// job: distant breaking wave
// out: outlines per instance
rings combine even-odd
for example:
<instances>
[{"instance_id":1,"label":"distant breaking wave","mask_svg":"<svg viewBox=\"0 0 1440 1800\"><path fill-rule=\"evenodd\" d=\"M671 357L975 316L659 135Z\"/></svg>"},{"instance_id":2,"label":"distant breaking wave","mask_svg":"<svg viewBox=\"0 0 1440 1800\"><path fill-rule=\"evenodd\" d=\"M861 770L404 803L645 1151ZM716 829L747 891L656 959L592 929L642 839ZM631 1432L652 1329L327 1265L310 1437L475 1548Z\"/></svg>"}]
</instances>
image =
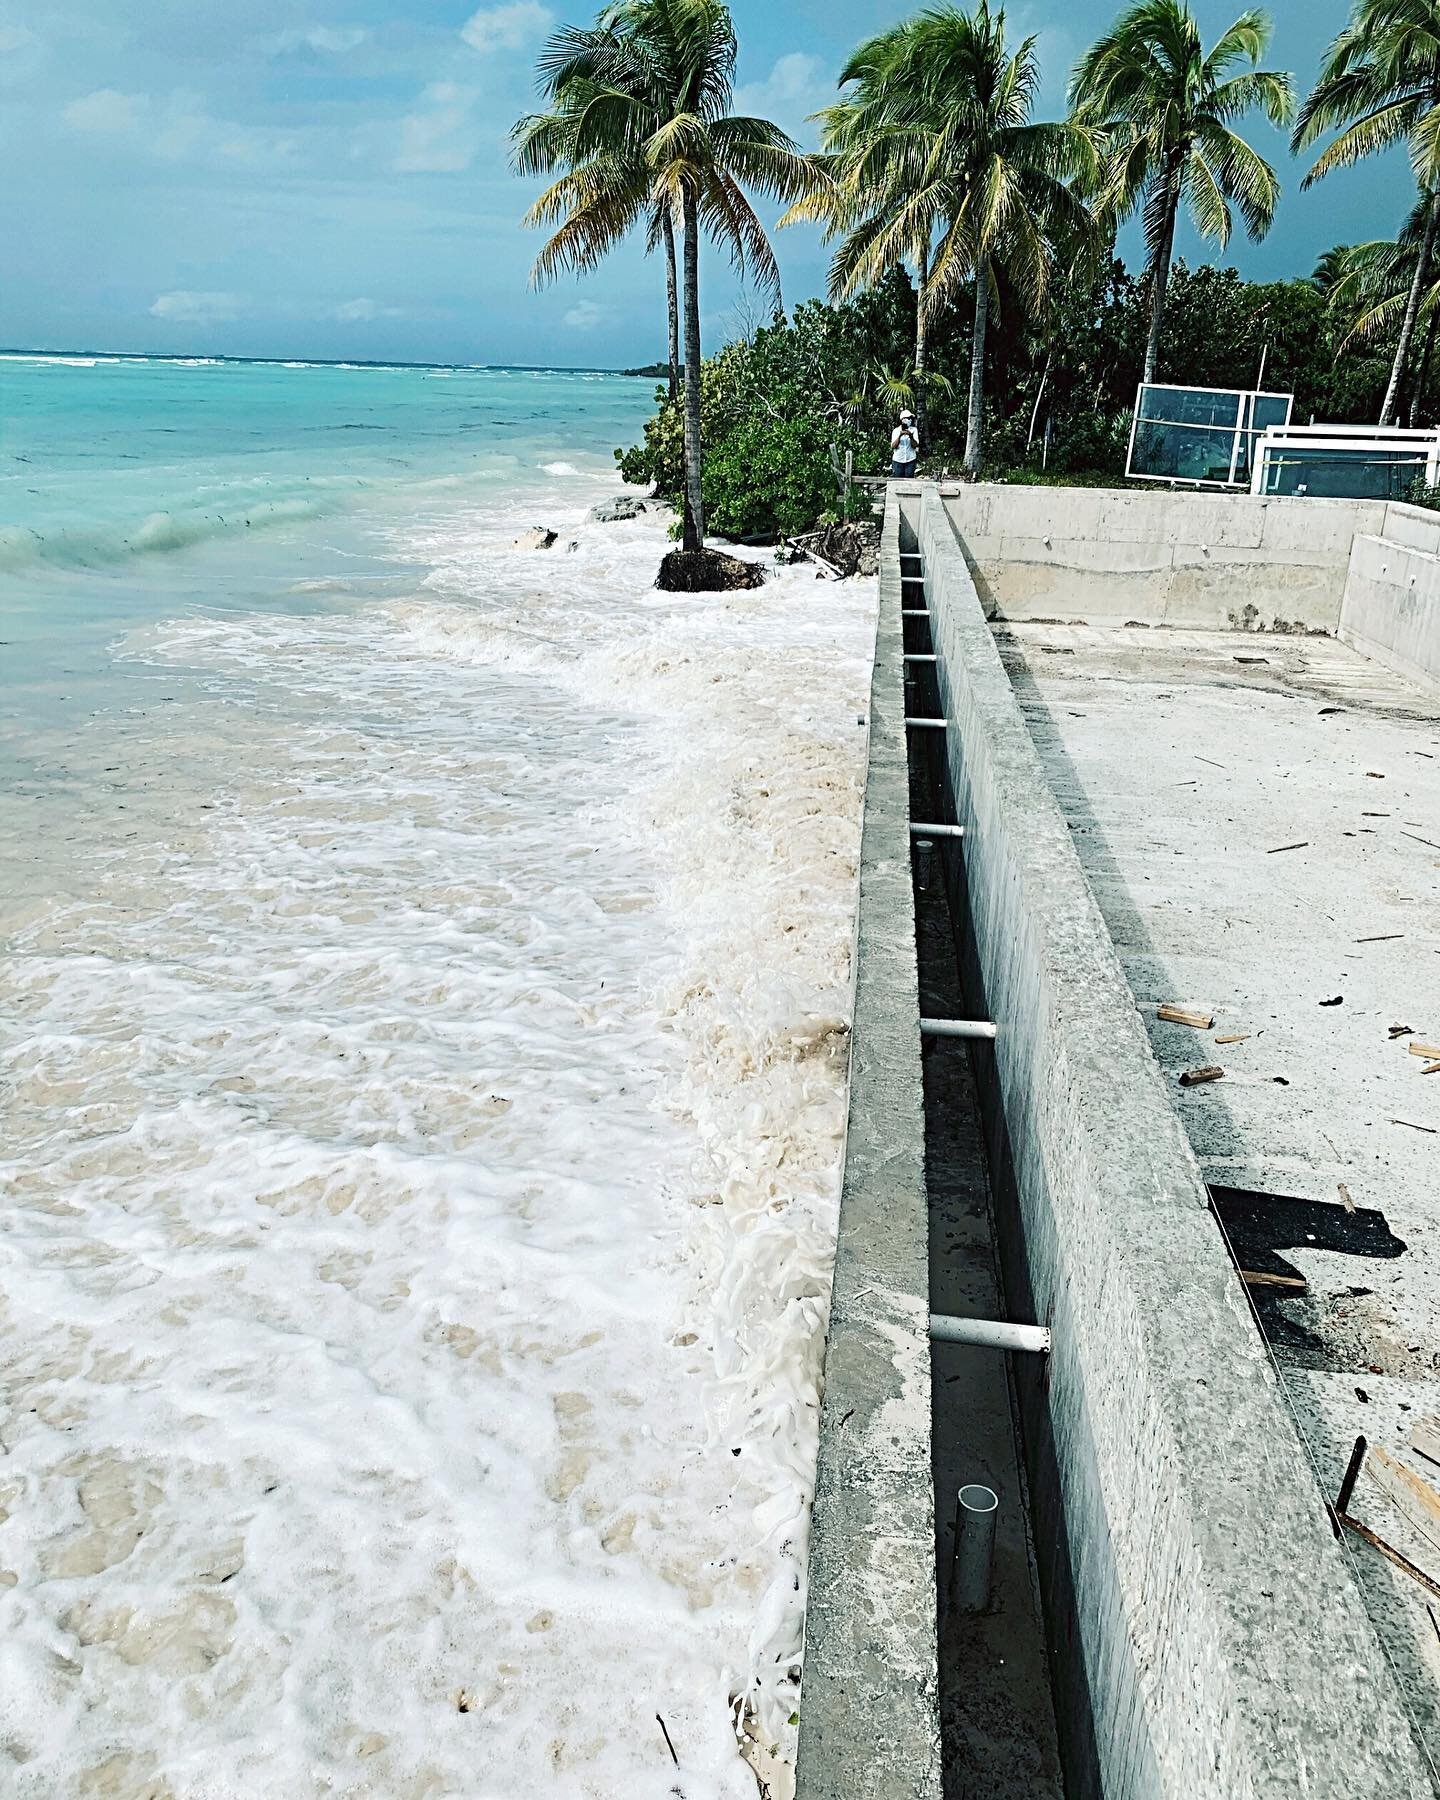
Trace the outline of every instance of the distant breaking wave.
<instances>
[{"instance_id":1,"label":"distant breaking wave","mask_svg":"<svg viewBox=\"0 0 1440 1800\"><path fill-rule=\"evenodd\" d=\"M336 512L344 502L339 498L280 499L251 504L237 497L235 504L224 508L172 508L153 511L133 523L119 520L107 527L90 529L59 526L49 530L18 525L0 526L0 570L13 571L43 566L78 567L119 564L132 557L180 550L206 540L282 526Z\"/></svg>"}]
</instances>

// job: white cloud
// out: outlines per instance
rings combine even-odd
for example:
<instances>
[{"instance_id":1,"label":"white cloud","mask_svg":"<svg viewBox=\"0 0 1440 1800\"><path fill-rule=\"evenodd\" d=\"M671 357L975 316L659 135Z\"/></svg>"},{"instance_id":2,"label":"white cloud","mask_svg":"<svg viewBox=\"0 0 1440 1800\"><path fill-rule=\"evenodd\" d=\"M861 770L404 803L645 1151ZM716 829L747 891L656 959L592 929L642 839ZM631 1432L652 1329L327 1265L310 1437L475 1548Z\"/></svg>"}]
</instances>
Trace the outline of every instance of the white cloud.
<instances>
[{"instance_id":1,"label":"white cloud","mask_svg":"<svg viewBox=\"0 0 1440 1800\"><path fill-rule=\"evenodd\" d=\"M791 52L779 58L763 81L741 85L734 96L734 110L737 114L772 119L793 136L813 135L813 128L806 130L808 116L836 98L834 83L824 72L819 59L805 52Z\"/></svg>"},{"instance_id":2,"label":"white cloud","mask_svg":"<svg viewBox=\"0 0 1440 1800\"><path fill-rule=\"evenodd\" d=\"M461 38L473 48L483 52L521 49L531 40L546 31L553 22L553 14L538 0L510 0L510 3L478 9L461 29Z\"/></svg>"},{"instance_id":3,"label":"white cloud","mask_svg":"<svg viewBox=\"0 0 1440 1800\"><path fill-rule=\"evenodd\" d=\"M580 300L563 315L562 324L569 329L584 332L590 331L607 322L610 316L609 309L588 300Z\"/></svg>"},{"instance_id":4,"label":"white cloud","mask_svg":"<svg viewBox=\"0 0 1440 1800\"><path fill-rule=\"evenodd\" d=\"M402 120L401 143L393 166L401 173L456 173L468 169L477 150L476 133L472 112L473 91L452 82L438 82L426 88L420 96L422 108Z\"/></svg>"},{"instance_id":5,"label":"white cloud","mask_svg":"<svg viewBox=\"0 0 1440 1800\"><path fill-rule=\"evenodd\" d=\"M328 317L343 323L357 323L406 317L403 309L380 304L369 298L360 297L339 304L329 311Z\"/></svg>"},{"instance_id":6,"label":"white cloud","mask_svg":"<svg viewBox=\"0 0 1440 1800\"><path fill-rule=\"evenodd\" d=\"M145 95L128 94L112 88L105 88L70 102L63 110L64 121L77 130L106 135L127 133L137 126L148 109L149 101Z\"/></svg>"},{"instance_id":7,"label":"white cloud","mask_svg":"<svg viewBox=\"0 0 1440 1800\"><path fill-rule=\"evenodd\" d=\"M168 321L186 323L217 323L236 319L244 309L243 301L234 293L176 290L158 296L149 309L151 315Z\"/></svg>"},{"instance_id":8,"label":"white cloud","mask_svg":"<svg viewBox=\"0 0 1440 1800\"><path fill-rule=\"evenodd\" d=\"M359 26L329 26L313 24L288 29L261 40L260 47L266 55L282 56L306 49L323 56L343 56L368 41L372 34L368 28Z\"/></svg>"},{"instance_id":9,"label":"white cloud","mask_svg":"<svg viewBox=\"0 0 1440 1800\"><path fill-rule=\"evenodd\" d=\"M73 101L64 108L62 118L74 129L91 135L127 139L138 150L164 162L214 162L255 166L280 164L293 155L299 142L295 135L265 132L211 116L199 96L179 90L164 98L103 88Z\"/></svg>"}]
</instances>

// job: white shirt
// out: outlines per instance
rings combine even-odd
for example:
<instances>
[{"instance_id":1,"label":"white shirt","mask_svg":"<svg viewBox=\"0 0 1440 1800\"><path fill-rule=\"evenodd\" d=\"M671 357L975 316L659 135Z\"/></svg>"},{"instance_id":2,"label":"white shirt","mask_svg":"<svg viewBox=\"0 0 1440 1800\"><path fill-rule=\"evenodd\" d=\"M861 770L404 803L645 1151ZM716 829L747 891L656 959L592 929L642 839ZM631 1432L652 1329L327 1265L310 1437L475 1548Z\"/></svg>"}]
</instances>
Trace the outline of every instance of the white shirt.
<instances>
[{"instance_id":1,"label":"white shirt","mask_svg":"<svg viewBox=\"0 0 1440 1800\"><path fill-rule=\"evenodd\" d=\"M918 429L913 425L900 424L892 434L892 444L893 460L903 464L914 463L918 458Z\"/></svg>"}]
</instances>

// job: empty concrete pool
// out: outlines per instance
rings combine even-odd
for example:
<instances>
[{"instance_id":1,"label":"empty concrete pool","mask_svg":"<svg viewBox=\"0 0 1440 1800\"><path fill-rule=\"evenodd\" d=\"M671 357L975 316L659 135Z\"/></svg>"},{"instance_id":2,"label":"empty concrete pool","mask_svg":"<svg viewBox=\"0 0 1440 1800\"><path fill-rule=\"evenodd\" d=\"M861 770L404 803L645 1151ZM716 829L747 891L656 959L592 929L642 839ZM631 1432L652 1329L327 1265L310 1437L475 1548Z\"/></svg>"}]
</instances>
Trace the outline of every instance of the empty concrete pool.
<instances>
[{"instance_id":1,"label":"empty concrete pool","mask_svg":"<svg viewBox=\"0 0 1440 1800\"><path fill-rule=\"evenodd\" d=\"M1440 945L1433 904L1440 853L1440 522L1407 506L1133 493L914 486L889 493L872 706L849 1133L813 1530L798 1790L820 1796L1390 1796L1436 1792L1440 1557L1362 1473L1342 1526L1330 1506L1360 1433L1425 1489L1411 1425L1440 1411L1434 1168L1440 1089L1417 1056L1440 1027ZM969 1481L999 1497L986 1603L953 1603L956 1488ZM930 1342L933 1314L1048 1330L1048 1354Z\"/></svg>"}]
</instances>

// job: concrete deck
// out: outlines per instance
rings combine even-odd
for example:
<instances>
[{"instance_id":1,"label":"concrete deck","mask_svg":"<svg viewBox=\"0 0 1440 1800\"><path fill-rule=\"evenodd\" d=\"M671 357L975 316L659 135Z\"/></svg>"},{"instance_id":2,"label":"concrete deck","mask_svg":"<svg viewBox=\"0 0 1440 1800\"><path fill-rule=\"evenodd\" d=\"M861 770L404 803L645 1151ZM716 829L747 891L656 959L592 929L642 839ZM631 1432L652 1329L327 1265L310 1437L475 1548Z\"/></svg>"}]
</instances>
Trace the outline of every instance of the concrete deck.
<instances>
[{"instance_id":1,"label":"concrete deck","mask_svg":"<svg viewBox=\"0 0 1440 1800\"><path fill-rule=\"evenodd\" d=\"M1411 1424L1440 1407L1440 1077L1407 1052L1408 1037L1440 1043L1440 706L1435 696L1329 638L1010 622L995 627L1004 663L1203 1173L1210 1185L1315 1203L1303 1208L1231 1207L1231 1233L1244 1264L1305 1277L1310 1290L1252 1289L1320 1489L1333 1497L1357 1432L1440 1487L1440 1470L1409 1448ZM1353 1535L1345 1540L1367 1608L1431 1758L1440 1763L1440 1601ZM1405 1519L1363 1475L1350 1510L1440 1580L1440 1528ZM1208 1033L1157 1020L1155 1007L1171 1001L1215 1011ZM1224 1080L1181 1089L1179 1073L1205 1063L1224 1066Z\"/></svg>"}]
</instances>

